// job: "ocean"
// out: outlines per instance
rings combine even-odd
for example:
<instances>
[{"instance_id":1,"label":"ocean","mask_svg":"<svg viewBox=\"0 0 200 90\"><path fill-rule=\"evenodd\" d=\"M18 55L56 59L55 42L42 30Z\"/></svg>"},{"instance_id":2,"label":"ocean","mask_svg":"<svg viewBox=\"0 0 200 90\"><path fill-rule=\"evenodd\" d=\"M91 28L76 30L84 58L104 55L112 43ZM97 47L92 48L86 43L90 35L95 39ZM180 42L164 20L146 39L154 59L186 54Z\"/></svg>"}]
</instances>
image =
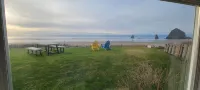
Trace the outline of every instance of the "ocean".
<instances>
[{"instance_id":1,"label":"ocean","mask_svg":"<svg viewBox=\"0 0 200 90\"><path fill-rule=\"evenodd\" d=\"M8 37L8 43L41 43L39 42L46 43L44 42L48 43L69 42L91 42L95 40L100 41L104 41L108 40L113 41L132 41L131 36L132 35L56 35L52 36L39 36L35 37L37 36L32 37L28 36L14 37ZM133 41L136 42L151 42L155 41L155 35L134 35L135 37ZM159 36L159 40L166 40L167 35L157 35Z\"/></svg>"}]
</instances>

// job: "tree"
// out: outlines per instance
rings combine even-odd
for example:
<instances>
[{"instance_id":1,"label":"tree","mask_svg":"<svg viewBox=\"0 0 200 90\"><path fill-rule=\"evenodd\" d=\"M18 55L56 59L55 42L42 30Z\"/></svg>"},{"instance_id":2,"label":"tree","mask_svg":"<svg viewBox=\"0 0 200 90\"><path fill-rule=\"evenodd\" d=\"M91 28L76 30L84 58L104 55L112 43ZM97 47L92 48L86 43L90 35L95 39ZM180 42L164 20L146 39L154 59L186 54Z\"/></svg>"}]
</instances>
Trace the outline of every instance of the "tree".
<instances>
[{"instance_id":1,"label":"tree","mask_svg":"<svg viewBox=\"0 0 200 90\"><path fill-rule=\"evenodd\" d=\"M156 33L155 38L155 40L159 39L158 35Z\"/></svg>"},{"instance_id":2,"label":"tree","mask_svg":"<svg viewBox=\"0 0 200 90\"><path fill-rule=\"evenodd\" d=\"M132 42L134 38L134 35L131 36Z\"/></svg>"}]
</instances>

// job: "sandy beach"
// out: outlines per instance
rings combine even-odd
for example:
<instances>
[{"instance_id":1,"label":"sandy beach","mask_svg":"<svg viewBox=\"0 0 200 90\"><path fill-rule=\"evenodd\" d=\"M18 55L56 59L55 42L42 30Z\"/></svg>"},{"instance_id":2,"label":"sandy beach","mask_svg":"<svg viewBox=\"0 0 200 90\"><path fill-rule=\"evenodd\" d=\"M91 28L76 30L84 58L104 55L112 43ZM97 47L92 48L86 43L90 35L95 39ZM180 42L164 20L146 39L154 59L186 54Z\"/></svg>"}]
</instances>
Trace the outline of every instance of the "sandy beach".
<instances>
[{"instance_id":1,"label":"sandy beach","mask_svg":"<svg viewBox=\"0 0 200 90\"><path fill-rule=\"evenodd\" d=\"M127 41L113 41L112 40L111 45L117 46L115 45L119 46L117 45L129 45L127 46L132 45L149 45L149 44L164 45L170 43L178 43L176 44L181 43L193 42L192 41L192 40L156 40L158 41L150 42L141 42ZM72 46L76 45L80 46L78 45L89 45L93 42L65 42L65 44L72 45ZM98 42L101 44L106 43L104 42L100 41L102 42Z\"/></svg>"}]
</instances>

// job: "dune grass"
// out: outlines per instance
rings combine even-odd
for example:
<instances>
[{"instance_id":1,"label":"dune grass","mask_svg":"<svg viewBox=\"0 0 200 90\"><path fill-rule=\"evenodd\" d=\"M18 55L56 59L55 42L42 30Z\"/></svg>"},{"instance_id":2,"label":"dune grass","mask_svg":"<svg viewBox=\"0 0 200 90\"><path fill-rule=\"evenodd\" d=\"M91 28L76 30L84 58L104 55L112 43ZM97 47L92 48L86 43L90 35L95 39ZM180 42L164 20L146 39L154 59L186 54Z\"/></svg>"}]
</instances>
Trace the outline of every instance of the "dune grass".
<instances>
[{"instance_id":1,"label":"dune grass","mask_svg":"<svg viewBox=\"0 0 200 90\"><path fill-rule=\"evenodd\" d=\"M150 87L144 82L137 82L144 77L134 78L140 76L135 71L143 72L139 69L137 68L143 65L148 68L142 69L146 74L146 70L153 73L153 70L163 70L159 86L159 88L164 88L165 84L166 84L165 80L168 72L170 63L169 59L170 57L165 53L161 50L157 49L151 49L140 47L113 47L111 51L106 51L102 49L96 52L91 51L90 48L66 48L65 53L61 54L57 54L50 56L42 55L44 56L39 56L29 55L25 49L19 48L12 48L10 51L10 56L12 68L12 73L14 86L14 90L117 90L121 88L124 89L128 88L131 90L139 90L135 88L140 88L140 86L146 86L142 89L148 88L152 89L156 89L156 83L151 84ZM140 64L144 62L149 62L146 64ZM146 69L151 67L152 69Z\"/></svg>"}]
</instances>

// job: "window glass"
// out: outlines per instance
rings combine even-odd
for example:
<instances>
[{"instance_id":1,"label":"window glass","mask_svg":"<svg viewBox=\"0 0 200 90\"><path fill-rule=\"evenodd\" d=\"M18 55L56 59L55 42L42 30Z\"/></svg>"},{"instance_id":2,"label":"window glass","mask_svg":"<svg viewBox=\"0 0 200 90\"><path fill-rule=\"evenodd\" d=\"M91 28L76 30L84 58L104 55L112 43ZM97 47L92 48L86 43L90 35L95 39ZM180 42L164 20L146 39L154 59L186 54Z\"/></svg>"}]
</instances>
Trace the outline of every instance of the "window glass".
<instances>
[{"instance_id":1,"label":"window glass","mask_svg":"<svg viewBox=\"0 0 200 90\"><path fill-rule=\"evenodd\" d=\"M195 8L191 6L155 0L73 0L5 0L8 39L10 50L10 56L12 71L14 90L183 90L186 86L189 65L191 53L194 23Z\"/></svg>"}]
</instances>

